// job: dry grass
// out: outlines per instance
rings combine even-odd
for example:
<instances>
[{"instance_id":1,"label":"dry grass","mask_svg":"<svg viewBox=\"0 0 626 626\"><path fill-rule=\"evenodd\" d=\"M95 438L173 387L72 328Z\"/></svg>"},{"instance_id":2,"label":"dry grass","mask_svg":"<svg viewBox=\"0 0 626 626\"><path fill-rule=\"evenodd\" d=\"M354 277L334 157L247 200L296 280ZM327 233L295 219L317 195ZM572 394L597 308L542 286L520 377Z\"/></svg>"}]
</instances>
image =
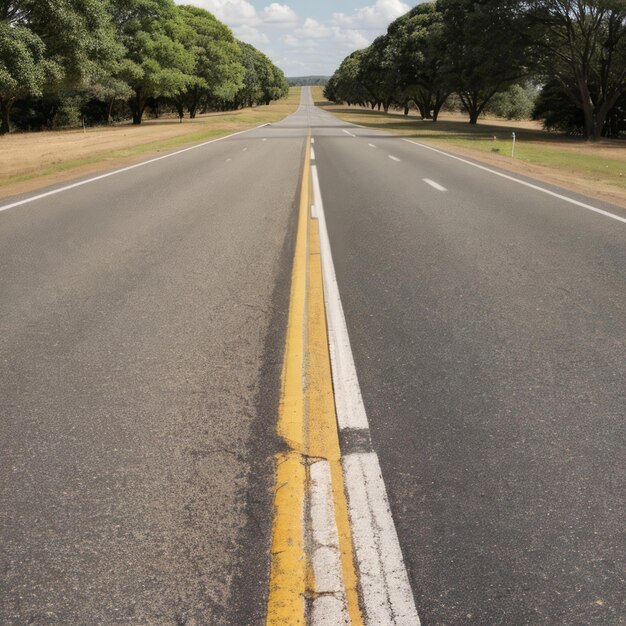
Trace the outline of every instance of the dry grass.
<instances>
[{"instance_id":1,"label":"dry grass","mask_svg":"<svg viewBox=\"0 0 626 626\"><path fill-rule=\"evenodd\" d=\"M300 101L300 88L293 88L286 99L264 106L223 113L215 113L199 116L195 120L185 119L181 125L178 118L147 119L140 127L128 123L113 127L89 129L84 134L82 130L58 131L14 134L0 138L0 196L4 197L103 169L109 169L137 161L140 157L223 136L263 124L276 122L296 111Z\"/></svg>"}]
</instances>

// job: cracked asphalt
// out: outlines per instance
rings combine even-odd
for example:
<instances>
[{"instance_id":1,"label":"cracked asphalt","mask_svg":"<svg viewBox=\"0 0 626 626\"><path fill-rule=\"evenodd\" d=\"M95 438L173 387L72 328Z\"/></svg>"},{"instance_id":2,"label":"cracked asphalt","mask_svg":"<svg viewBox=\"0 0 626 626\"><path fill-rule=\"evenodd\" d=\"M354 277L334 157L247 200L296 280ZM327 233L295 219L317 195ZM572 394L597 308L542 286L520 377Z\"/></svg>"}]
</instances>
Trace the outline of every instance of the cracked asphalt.
<instances>
[{"instance_id":1,"label":"cracked asphalt","mask_svg":"<svg viewBox=\"0 0 626 626\"><path fill-rule=\"evenodd\" d=\"M305 133L279 126L246 134L10 210L0 214L0 552L0 623L7 626L67 624L165 624L186 625L262 623L264 614L269 557L275 419L291 264L291 250Z\"/></svg>"}]
</instances>

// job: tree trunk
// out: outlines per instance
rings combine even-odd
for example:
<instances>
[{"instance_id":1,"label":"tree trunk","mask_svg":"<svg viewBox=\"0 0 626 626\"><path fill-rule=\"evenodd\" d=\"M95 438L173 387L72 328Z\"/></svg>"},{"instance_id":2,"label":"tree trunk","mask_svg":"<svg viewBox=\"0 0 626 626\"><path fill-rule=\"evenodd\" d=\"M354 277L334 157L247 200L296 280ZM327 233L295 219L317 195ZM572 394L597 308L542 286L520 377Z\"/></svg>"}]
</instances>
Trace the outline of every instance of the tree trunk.
<instances>
[{"instance_id":1,"label":"tree trunk","mask_svg":"<svg viewBox=\"0 0 626 626\"><path fill-rule=\"evenodd\" d=\"M10 114L15 98L10 98L6 99L0 99L0 106L1 118L0 125L0 135L4 135L10 133Z\"/></svg>"},{"instance_id":2,"label":"tree trunk","mask_svg":"<svg viewBox=\"0 0 626 626\"><path fill-rule=\"evenodd\" d=\"M410 110L410 106L408 102L407 101L404 105L404 115L405 117L409 115Z\"/></svg>"},{"instance_id":3,"label":"tree trunk","mask_svg":"<svg viewBox=\"0 0 626 626\"><path fill-rule=\"evenodd\" d=\"M583 107L585 122L585 136L587 140L593 141L597 141L601 139L605 128L609 111L606 103L599 107L595 107L592 101L585 102Z\"/></svg>"},{"instance_id":4,"label":"tree trunk","mask_svg":"<svg viewBox=\"0 0 626 626\"><path fill-rule=\"evenodd\" d=\"M182 102L183 101L177 101L176 104L176 109L180 120L184 119L184 106Z\"/></svg>"},{"instance_id":5,"label":"tree trunk","mask_svg":"<svg viewBox=\"0 0 626 626\"><path fill-rule=\"evenodd\" d=\"M135 96L131 100L129 104L132 112L133 125L140 125L142 122L143 115L146 105L146 101L142 94L141 90L136 90Z\"/></svg>"},{"instance_id":6,"label":"tree trunk","mask_svg":"<svg viewBox=\"0 0 626 626\"><path fill-rule=\"evenodd\" d=\"M433 109L433 122L437 122L440 113L449 96L446 94L438 94L435 98Z\"/></svg>"}]
</instances>

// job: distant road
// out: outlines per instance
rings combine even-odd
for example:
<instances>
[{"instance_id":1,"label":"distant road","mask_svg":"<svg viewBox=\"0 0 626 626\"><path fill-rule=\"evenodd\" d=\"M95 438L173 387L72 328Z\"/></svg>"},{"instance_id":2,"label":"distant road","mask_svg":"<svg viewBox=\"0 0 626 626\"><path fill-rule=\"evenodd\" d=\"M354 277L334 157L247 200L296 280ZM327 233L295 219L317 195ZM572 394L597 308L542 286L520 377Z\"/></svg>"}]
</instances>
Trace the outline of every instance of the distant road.
<instances>
[{"instance_id":1,"label":"distant road","mask_svg":"<svg viewBox=\"0 0 626 626\"><path fill-rule=\"evenodd\" d=\"M373 509L385 488L414 607L425 625L623 624L626 361L626 211L378 132L347 124L313 106L310 89L304 89L300 111L286 120L37 199L20 196L0 208L0 624L260 624L265 622L273 520L274 456L285 447L275 434L304 158L311 128L318 189L349 340L345 348L354 361L372 443L359 428L341 429L341 400L335 397L344 462L354 451L378 455L384 487L366 494ZM359 564L361 535L346 470L352 531ZM369 586L359 590L365 624L374 624ZM390 608L390 623L406 623Z\"/></svg>"}]
</instances>

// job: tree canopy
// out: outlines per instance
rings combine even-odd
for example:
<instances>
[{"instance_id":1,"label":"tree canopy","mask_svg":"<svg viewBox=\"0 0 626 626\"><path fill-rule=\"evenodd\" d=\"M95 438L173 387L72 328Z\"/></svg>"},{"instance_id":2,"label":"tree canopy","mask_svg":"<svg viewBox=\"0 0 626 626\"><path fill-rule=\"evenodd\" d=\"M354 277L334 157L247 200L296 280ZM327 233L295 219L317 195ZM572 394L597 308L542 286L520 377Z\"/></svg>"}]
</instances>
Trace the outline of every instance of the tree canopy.
<instances>
[{"instance_id":1,"label":"tree canopy","mask_svg":"<svg viewBox=\"0 0 626 626\"><path fill-rule=\"evenodd\" d=\"M284 75L267 57L251 46L237 41L228 27L207 11L196 7L175 5L174 0L0 0L0 110L2 114L1 133L9 132L11 111L16 104L27 111L27 119L46 118L50 124L55 111L70 104L79 109L94 101L103 103L109 119L115 101L125 101L134 123L139 124L148 105L156 100L170 103L178 109L181 117L187 112L193 118L199 109L222 109L235 106L265 104L286 95L288 88Z\"/></svg>"},{"instance_id":2,"label":"tree canopy","mask_svg":"<svg viewBox=\"0 0 626 626\"><path fill-rule=\"evenodd\" d=\"M325 92L329 100L388 108L391 104L402 107L407 115L411 102L416 105L424 119L436 121L439 111L451 94L455 94L468 114L471 123L476 123L484 111L501 111L513 118L532 109L526 85L551 85L551 95L556 89L582 115L584 136L591 139L621 131L619 117L626 88L626 1L617 0L439 0L420 4L390 24L387 33L367 48L350 54L331 78Z\"/></svg>"}]
</instances>

